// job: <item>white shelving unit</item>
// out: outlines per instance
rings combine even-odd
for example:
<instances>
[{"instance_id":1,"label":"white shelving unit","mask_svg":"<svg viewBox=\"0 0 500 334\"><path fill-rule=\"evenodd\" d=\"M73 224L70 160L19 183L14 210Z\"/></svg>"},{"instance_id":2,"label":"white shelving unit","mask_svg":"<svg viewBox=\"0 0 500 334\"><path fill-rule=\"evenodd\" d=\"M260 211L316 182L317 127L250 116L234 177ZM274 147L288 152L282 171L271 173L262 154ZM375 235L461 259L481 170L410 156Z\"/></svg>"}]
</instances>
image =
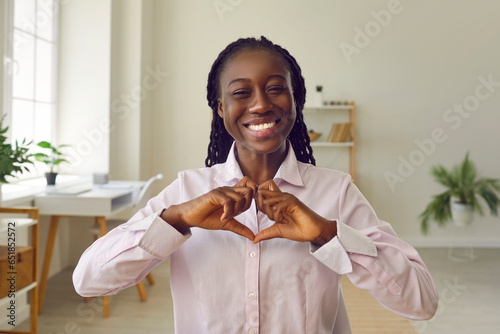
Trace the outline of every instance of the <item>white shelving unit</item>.
<instances>
[{"instance_id":1,"label":"white shelving unit","mask_svg":"<svg viewBox=\"0 0 500 334\"><path fill-rule=\"evenodd\" d=\"M354 182L355 182L356 172L356 106L354 100L348 104L340 105L329 105L318 107L313 107L305 106L303 111L308 130L313 128L315 132L321 132L322 134L318 140L311 142L311 147L315 148L334 149L338 149L347 148L349 151L349 172L351 175ZM351 141L347 142L327 142L326 140L330 132L334 122L347 122L351 123Z\"/></svg>"}]
</instances>

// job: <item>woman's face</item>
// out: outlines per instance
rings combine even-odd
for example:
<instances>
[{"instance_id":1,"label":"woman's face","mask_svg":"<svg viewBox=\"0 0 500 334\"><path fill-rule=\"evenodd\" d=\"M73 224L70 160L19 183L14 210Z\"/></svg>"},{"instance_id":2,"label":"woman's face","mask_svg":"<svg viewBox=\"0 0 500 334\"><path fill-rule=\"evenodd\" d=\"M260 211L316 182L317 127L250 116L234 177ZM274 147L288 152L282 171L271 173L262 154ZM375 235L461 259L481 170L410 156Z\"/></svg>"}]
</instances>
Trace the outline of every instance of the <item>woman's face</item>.
<instances>
[{"instance_id":1,"label":"woman's face","mask_svg":"<svg viewBox=\"0 0 500 334\"><path fill-rule=\"evenodd\" d=\"M235 139L239 154L243 149L253 153L264 154L286 150L286 140L295 122L296 116L295 102L293 97L291 77L286 67L278 57L265 50L257 50L253 51L243 51L228 63L220 79L221 90L218 110L219 116L223 118L225 127L228 133Z\"/></svg>"}]
</instances>

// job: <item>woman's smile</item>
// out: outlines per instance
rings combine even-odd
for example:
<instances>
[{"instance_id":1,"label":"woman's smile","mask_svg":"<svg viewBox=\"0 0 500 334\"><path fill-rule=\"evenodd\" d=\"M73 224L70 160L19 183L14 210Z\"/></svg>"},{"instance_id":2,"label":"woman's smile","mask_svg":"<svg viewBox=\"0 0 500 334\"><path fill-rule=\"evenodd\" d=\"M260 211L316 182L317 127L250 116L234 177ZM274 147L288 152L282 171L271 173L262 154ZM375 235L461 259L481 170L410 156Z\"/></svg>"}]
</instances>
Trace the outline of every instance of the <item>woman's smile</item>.
<instances>
[{"instance_id":1,"label":"woman's smile","mask_svg":"<svg viewBox=\"0 0 500 334\"><path fill-rule=\"evenodd\" d=\"M247 129L250 135L260 139L262 139L273 136L279 129L280 131L282 127L280 124L281 119L274 117L263 117L261 118L257 118L245 123L244 125Z\"/></svg>"}]
</instances>

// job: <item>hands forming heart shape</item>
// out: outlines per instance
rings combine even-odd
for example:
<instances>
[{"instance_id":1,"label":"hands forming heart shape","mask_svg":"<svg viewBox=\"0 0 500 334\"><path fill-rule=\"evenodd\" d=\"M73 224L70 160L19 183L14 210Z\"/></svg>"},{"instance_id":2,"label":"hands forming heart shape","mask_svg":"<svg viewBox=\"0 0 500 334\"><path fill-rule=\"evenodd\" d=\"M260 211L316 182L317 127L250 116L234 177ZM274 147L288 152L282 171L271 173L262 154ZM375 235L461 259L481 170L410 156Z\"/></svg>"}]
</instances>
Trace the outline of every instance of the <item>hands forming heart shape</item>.
<instances>
[{"instance_id":1,"label":"hands forming heart shape","mask_svg":"<svg viewBox=\"0 0 500 334\"><path fill-rule=\"evenodd\" d=\"M228 230L243 236L256 243L265 240L275 238L284 238L301 242L309 241L321 245L332 239L336 234L336 224L318 215L293 195L281 191L273 180L271 179L258 186L249 177L245 177L232 187L220 187L192 200L166 209L162 214L162 218L183 233L192 227L214 230ZM254 198L256 201L258 210L267 215L275 224L259 232L255 236L249 228L233 218L249 209Z\"/></svg>"}]
</instances>

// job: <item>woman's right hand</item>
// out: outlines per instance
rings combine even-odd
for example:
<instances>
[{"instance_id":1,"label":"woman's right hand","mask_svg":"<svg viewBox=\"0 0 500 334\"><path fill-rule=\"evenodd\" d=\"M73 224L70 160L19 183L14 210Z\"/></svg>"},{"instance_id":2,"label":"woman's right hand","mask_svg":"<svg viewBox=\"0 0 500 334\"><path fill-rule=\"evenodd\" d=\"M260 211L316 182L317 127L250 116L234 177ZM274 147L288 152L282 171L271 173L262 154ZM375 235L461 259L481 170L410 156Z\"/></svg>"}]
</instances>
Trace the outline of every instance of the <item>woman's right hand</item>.
<instances>
[{"instance_id":1,"label":"woman's right hand","mask_svg":"<svg viewBox=\"0 0 500 334\"><path fill-rule=\"evenodd\" d=\"M233 187L221 187L214 189L203 195L187 202L177 205L172 206L163 211L161 218L170 224L180 232L184 234L192 227L196 227L213 230L228 230L243 236L253 241L254 237L253 231L233 218L247 210L256 194L257 186L250 178L244 177Z\"/></svg>"}]
</instances>

